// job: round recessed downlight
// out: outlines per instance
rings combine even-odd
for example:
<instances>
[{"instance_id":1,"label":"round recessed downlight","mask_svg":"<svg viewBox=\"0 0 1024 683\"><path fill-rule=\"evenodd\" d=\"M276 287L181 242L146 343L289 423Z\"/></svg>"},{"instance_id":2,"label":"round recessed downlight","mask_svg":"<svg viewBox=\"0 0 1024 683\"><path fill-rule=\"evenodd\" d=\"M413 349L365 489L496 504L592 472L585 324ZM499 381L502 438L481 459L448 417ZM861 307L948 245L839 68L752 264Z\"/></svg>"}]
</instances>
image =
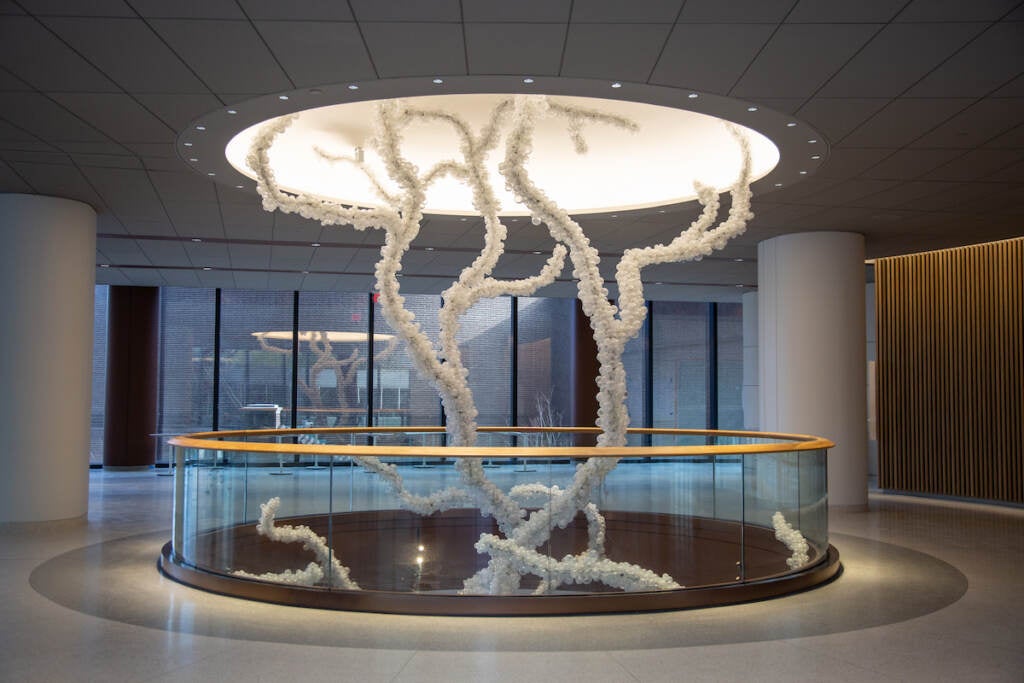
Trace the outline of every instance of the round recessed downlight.
<instances>
[{"instance_id":1,"label":"round recessed downlight","mask_svg":"<svg viewBox=\"0 0 1024 683\"><path fill-rule=\"evenodd\" d=\"M625 117L640 125L636 134L610 125L588 124L583 131L589 146L588 154L577 155L564 118L547 118L538 122L529 168L534 181L572 215L648 208L687 201L695 198L694 180L724 191L736 180L741 156L738 146L721 119L687 110L638 102L552 95L552 99ZM277 138L269 154L274 174L282 189L358 206L380 206L380 200L372 184L354 164L329 162L317 150L333 156L354 156L362 149L365 163L390 191L397 191L370 142L377 101L340 103L299 112L291 126ZM443 122L418 121L403 130L403 153L423 171L455 154L461 144L451 126ZM459 115L477 129L482 128L495 104L511 95L489 94L462 94L405 98L414 108L439 109ZM428 189L425 212L474 216L471 191L459 182L444 177ZM779 149L763 134L741 127L751 143L754 180L767 175L779 162ZM487 159L488 171L505 215L530 215L526 208L516 202L496 169L503 151L503 139ZM247 177L256 177L246 163L249 148L263 122L238 133L228 144L225 153L231 164Z\"/></svg>"}]
</instances>

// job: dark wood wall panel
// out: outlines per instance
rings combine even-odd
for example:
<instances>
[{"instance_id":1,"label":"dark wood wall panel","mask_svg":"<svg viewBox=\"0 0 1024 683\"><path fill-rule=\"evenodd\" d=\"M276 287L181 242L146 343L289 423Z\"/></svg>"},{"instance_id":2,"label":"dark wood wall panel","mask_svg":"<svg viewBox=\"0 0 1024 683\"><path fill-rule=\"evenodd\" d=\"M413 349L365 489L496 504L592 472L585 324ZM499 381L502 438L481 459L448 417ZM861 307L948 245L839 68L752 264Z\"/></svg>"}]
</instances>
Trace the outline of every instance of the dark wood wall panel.
<instances>
[{"instance_id":1,"label":"dark wood wall panel","mask_svg":"<svg viewBox=\"0 0 1024 683\"><path fill-rule=\"evenodd\" d=\"M1024 503L1024 238L982 245L878 260L876 266L879 488Z\"/></svg>"}]
</instances>

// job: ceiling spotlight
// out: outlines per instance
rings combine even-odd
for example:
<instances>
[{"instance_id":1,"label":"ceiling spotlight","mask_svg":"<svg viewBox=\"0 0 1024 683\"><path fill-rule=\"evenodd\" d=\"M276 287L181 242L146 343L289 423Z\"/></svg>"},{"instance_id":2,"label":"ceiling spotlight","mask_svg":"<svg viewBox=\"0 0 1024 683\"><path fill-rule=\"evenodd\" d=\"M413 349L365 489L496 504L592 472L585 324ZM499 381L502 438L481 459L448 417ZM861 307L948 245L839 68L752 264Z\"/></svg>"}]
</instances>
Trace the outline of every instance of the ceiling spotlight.
<instances>
[{"instance_id":1,"label":"ceiling spotlight","mask_svg":"<svg viewBox=\"0 0 1024 683\"><path fill-rule=\"evenodd\" d=\"M663 282L658 281L660 282L655 282L652 284L657 285L663 285Z\"/></svg>"},{"instance_id":2,"label":"ceiling spotlight","mask_svg":"<svg viewBox=\"0 0 1024 683\"><path fill-rule=\"evenodd\" d=\"M735 284L736 288L745 288L745 285L743 284Z\"/></svg>"},{"instance_id":3,"label":"ceiling spotlight","mask_svg":"<svg viewBox=\"0 0 1024 683\"><path fill-rule=\"evenodd\" d=\"M235 185L236 189L242 189L245 187L242 185Z\"/></svg>"},{"instance_id":4,"label":"ceiling spotlight","mask_svg":"<svg viewBox=\"0 0 1024 683\"><path fill-rule=\"evenodd\" d=\"M99 264L99 267L102 268L110 268L110 264Z\"/></svg>"},{"instance_id":5,"label":"ceiling spotlight","mask_svg":"<svg viewBox=\"0 0 1024 683\"><path fill-rule=\"evenodd\" d=\"M813 160L818 160L822 157L819 155L812 155L811 158Z\"/></svg>"},{"instance_id":6,"label":"ceiling spotlight","mask_svg":"<svg viewBox=\"0 0 1024 683\"><path fill-rule=\"evenodd\" d=\"M810 144L814 144L818 142L817 139L809 139L807 142Z\"/></svg>"},{"instance_id":7,"label":"ceiling spotlight","mask_svg":"<svg viewBox=\"0 0 1024 683\"><path fill-rule=\"evenodd\" d=\"M202 125L198 125L194 127L196 128L194 129L201 131L205 131L206 129L206 127Z\"/></svg>"},{"instance_id":8,"label":"ceiling spotlight","mask_svg":"<svg viewBox=\"0 0 1024 683\"><path fill-rule=\"evenodd\" d=\"M782 187L784 183L778 182L773 185L776 187Z\"/></svg>"},{"instance_id":9,"label":"ceiling spotlight","mask_svg":"<svg viewBox=\"0 0 1024 683\"><path fill-rule=\"evenodd\" d=\"M611 85L612 88L621 88L622 86L623 85L619 82L613 82Z\"/></svg>"},{"instance_id":10,"label":"ceiling spotlight","mask_svg":"<svg viewBox=\"0 0 1024 683\"><path fill-rule=\"evenodd\" d=\"M287 95L279 95L278 98L280 100L285 101L289 99L289 96Z\"/></svg>"},{"instance_id":11,"label":"ceiling spotlight","mask_svg":"<svg viewBox=\"0 0 1024 683\"><path fill-rule=\"evenodd\" d=\"M749 112L754 112L758 111L758 107L756 106L751 106L747 108L748 113Z\"/></svg>"},{"instance_id":12,"label":"ceiling spotlight","mask_svg":"<svg viewBox=\"0 0 1024 683\"><path fill-rule=\"evenodd\" d=\"M460 217L460 221L464 222L468 220L466 217L462 217L461 219Z\"/></svg>"},{"instance_id":13,"label":"ceiling spotlight","mask_svg":"<svg viewBox=\"0 0 1024 683\"><path fill-rule=\"evenodd\" d=\"M313 243L311 243L311 247L320 247L322 243L316 242Z\"/></svg>"},{"instance_id":14,"label":"ceiling spotlight","mask_svg":"<svg viewBox=\"0 0 1024 683\"><path fill-rule=\"evenodd\" d=\"M228 109L227 112L228 114L233 115L237 114L237 110L233 109Z\"/></svg>"},{"instance_id":15,"label":"ceiling spotlight","mask_svg":"<svg viewBox=\"0 0 1024 683\"><path fill-rule=\"evenodd\" d=\"M192 157L188 159L190 160L188 161L193 162L198 162L198 158Z\"/></svg>"},{"instance_id":16,"label":"ceiling spotlight","mask_svg":"<svg viewBox=\"0 0 1024 683\"><path fill-rule=\"evenodd\" d=\"M540 251L533 251L532 254L536 255L540 255L543 253Z\"/></svg>"},{"instance_id":17,"label":"ceiling spotlight","mask_svg":"<svg viewBox=\"0 0 1024 683\"><path fill-rule=\"evenodd\" d=\"M787 127L794 127L798 124L795 122L789 122L785 125L787 125Z\"/></svg>"},{"instance_id":18,"label":"ceiling spotlight","mask_svg":"<svg viewBox=\"0 0 1024 683\"><path fill-rule=\"evenodd\" d=\"M350 84L347 86L349 90L358 90L359 88L360 87L356 84Z\"/></svg>"},{"instance_id":19,"label":"ceiling spotlight","mask_svg":"<svg viewBox=\"0 0 1024 683\"><path fill-rule=\"evenodd\" d=\"M799 174L804 175L805 175L809 172L805 170L801 170L800 172L799 170Z\"/></svg>"},{"instance_id":20,"label":"ceiling spotlight","mask_svg":"<svg viewBox=\"0 0 1024 683\"><path fill-rule=\"evenodd\" d=\"M443 79L439 78L434 78L432 81L432 83L439 85L444 83Z\"/></svg>"},{"instance_id":21,"label":"ceiling spotlight","mask_svg":"<svg viewBox=\"0 0 1024 683\"><path fill-rule=\"evenodd\" d=\"M688 98L691 99L696 99L699 97L699 93L692 92L688 94Z\"/></svg>"},{"instance_id":22,"label":"ceiling spotlight","mask_svg":"<svg viewBox=\"0 0 1024 683\"><path fill-rule=\"evenodd\" d=\"M211 177L215 176L216 175L215 172L208 172L207 175Z\"/></svg>"},{"instance_id":23,"label":"ceiling spotlight","mask_svg":"<svg viewBox=\"0 0 1024 683\"><path fill-rule=\"evenodd\" d=\"M213 269L210 267L203 267L202 270L205 271L210 271Z\"/></svg>"},{"instance_id":24,"label":"ceiling spotlight","mask_svg":"<svg viewBox=\"0 0 1024 683\"><path fill-rule=\"evenodd\" d=\"M744 262L745 259L741 258L733 258L734 262Z\"/></svg>"},{"instance_id":25,"label":"ceiling spotlight","mask_svg":"<svg viewBox=\"0 0 1024 683\"><path fill-rule=\"evenodd\" d=\"M190 142L185 142L183 143L185 147L192 147L194 143Z\"/></svg>"},{"instance_id":26,"label":"ceiling spotlight","mask_svg":"<svg viewBox=\"0 0 1024 683\"><path fill-rule=\"evenodd\" d=\"M522 82L526 84L530 84L534 83L534 79L529 77L525 77Z\"/></svg>"},{"instance_id":27,"label":"ceiling spotlight","mask_svg":"<svg viewBox=\"0 0 1024 683\"><path fill-rule=\"evenodd\" d=\"M435 248L433 247L425 247L425 251L435 251Z\"/></svg>"},{"instance_id":28,"label":"ceiling spotlight","mask_svg":"<svg viewBox=\"0 0 1024 683\"><path fill-rule=\"evenodd\" d=\"M667 211L663 209L658 211L659 214L665 214L666 212Z\"/></svg>"},{"instance_id":29,"label":"ceiling spotlight","mask_svg":"<svg viewBox=\"0 0 1024 683\"><path fill-rule=\"evenodd\" d=\"M202 240L201 238L191 238L191 242L195 243L199 243L203 241Z\"/></svg>"}]
</instances>

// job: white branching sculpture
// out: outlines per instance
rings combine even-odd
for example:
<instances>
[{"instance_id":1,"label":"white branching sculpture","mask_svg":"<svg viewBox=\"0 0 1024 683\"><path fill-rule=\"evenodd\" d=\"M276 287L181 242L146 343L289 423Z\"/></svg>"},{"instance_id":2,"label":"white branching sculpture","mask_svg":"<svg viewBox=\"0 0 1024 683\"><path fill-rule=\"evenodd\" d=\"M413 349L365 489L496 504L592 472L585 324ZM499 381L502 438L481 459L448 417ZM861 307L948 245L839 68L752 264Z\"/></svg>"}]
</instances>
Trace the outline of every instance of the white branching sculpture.
<instances>
[{"instance_id":1,"label":"white branching sculpture","mask_svg":"<svg viewBox=\"0 0 1024 683\"><path fill-rule=\"evenodd\" d=\"M781 512L777 511L771 516L776 538L784 544L793 553L787 560L787 566L791 569L797 569L805 565L809 560L809 545L800 531L795 529L786 520Z\"/></svg>"},{"instance_id":2,"label":"white branching sculpture","mask_svg":"<svg viewBox=\"0 0 1024 683\"><path fill-rule=\"evenodd\" d=\"M714 228L720 204L714 188L696 185L702 215L669 244L625 251L617 269L618 305L610 303L599 270L600 257L579 225L532 181L527 169L535 126L544 117L563 118L578 153L585 153L584 125L601 123L635 131L635 124L623 118L560 103L541 96L521 96L500 101L479 134L458 117L446 111L414 109L397 100L379 104L375 135L369 143L380 157L395 190L391 190L366 166L361 150L351 157L316 150L328 162L353 164L364 172L379 195L380 207L362 208L284 192L277 186L269 159L272 145L294 120L286 116L266 126L255 138L248 157L265 209L297 214L330 225L350 224L359 230L382 228L386 237L375 272L384 317L406 345L416 369L436 387L443 403L450 446L471 446L475 443L477 413L456 339L461 318L479 299L504 295L527 296L551 282L562 272L566 255L570 255L583 309L590 319L599 353L599 446L624 446L629 419L626 407L626 379L622 356L626 342L638 333L646 315L640 271L650 265L703 258L743 231L750 215L750 143L736 127L728 125L740 151L740 174L731 190L732 204L727 219ZM494 518L502 536L482 534L475 548L491 557L486 567L465 581L465 593L507 594L516 592L525 573L542 577L538 592L548 592L565 583L598 581L627 590L656 590L680 587L672 578L604 557L604 520L590 498L619 459L595 457L578 466L567 488L525 485L504 493L487 478L479 458L457 458L462 484L426 497L408 493L396 468L370 456L355 460L384 479L407 509L423 515L468 504ZM419 232L428 187L444 176L453 176L472 189L473 205L484 221L484 246L480 254L443 294L437 345L423 333L400 293L401 260ZM512 282L491 277L504 248L507 230L485 168L486 158L497 146L506 125L504 158L498 167L508 186L531 213L534 225L545 224L557 244L539 274ZM406 128L422 120L449 123L460 140L461 160L443 160L423 173L402 154L402 135ZM566 528L581 511L588 521L589 544L583 553L556 560L536 552L556 528Z\"/></svg>"}]
</instances>

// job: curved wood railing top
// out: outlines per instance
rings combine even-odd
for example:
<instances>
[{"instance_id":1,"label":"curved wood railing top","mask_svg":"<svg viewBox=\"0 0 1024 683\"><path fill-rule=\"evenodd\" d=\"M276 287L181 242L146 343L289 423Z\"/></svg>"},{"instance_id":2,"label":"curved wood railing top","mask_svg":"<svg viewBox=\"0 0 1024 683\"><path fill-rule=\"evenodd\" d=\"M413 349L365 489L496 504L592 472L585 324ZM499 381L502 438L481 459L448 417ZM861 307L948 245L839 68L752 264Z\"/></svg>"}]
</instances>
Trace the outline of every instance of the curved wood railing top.
<instances>
[{"instance_id":1,"label":"curved wood railing top","mask_svg":"<svg viewBox=\"0 0 1024 683\"><path fill-rule=\"evenodd\" d=\"M534 458L641 457L685 457L742 454L773 453L827 449L835 445L832 441L818 436L746 431L671 429L630 429L629 434L670 435L692 437L729 437L767 440L761 443L605 447L587 446L492 446L457 447L416 445L318 444L291 443L291 438L305 434L330 435L444 434L444 427L428 426L424 427L350 427L240 430L192 433L171 438L168 443L176 447L221 451L328 456L427 457ZM600 434L597 427L480 427L479 433L503 433L524 435L563 434ZM290 439L286 442L244 441L249 438Z\"/></svg>"}]
</instances>

